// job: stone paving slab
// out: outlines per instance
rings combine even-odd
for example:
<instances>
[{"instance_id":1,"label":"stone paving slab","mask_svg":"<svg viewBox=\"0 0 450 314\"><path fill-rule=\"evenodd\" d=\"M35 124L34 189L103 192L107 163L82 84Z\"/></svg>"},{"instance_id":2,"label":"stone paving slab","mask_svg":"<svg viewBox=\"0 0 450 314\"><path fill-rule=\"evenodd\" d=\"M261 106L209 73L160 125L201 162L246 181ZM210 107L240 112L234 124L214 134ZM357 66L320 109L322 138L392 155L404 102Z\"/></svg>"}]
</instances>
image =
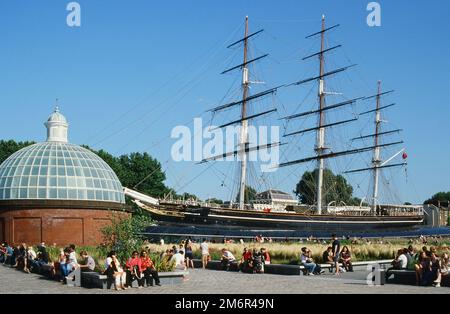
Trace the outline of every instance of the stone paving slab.
<instances>
[{"instance_id":1,"label":"stone paving slab","mask_svg":"<svg viewBox=\"0 0 450 314\"><path fill-rule=\"evenodd\" d=\"M368 286L364 280L366 276L364 272L346 273L339 278L327 273L321 276L287 276L263 274L248 274L210 270L190 269L190 274L188 280L178 285L157 286L141 289L134 288L123 291L92 289L69 287L58 282L49 280L39 275L29 274L6 267L0 266L0 294L136 294L260 294L307 294L311 293L330 294L340 293L345 294L359 293L366 294L450 294L450 288L419 287L413 286L388 284L383 286L375 287Z\"/></svg>"}]
</instances>

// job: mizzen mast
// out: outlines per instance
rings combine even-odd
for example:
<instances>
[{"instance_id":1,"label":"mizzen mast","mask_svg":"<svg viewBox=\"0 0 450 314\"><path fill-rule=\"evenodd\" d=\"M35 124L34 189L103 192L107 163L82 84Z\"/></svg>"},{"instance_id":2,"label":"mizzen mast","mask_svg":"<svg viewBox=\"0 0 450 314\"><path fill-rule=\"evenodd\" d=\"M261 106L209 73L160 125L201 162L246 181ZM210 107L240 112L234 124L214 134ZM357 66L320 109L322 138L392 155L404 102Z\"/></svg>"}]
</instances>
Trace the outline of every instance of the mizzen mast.
<instances>
[{"instance_id":1,"label":"mizzen mast","mask_svg":"<svg viewBox=\"0 0 450 314\"><path fill-rule=\"evenodd\" d=\"M381 169L406 166L406 162L394 164L389 164L392 160L405 151L403 149L385 161L382 160L381 155L381 149L388 146L403 144L403 141L394 143L389 145L381 143L381 137L383 136L401 132L401 129L386 131L382 132L381 125L383 122L381 112L384 110L394 106L396 104L385 105L387 106L381 106L381 97L395 92L392 90L386 92L382 92L381 81L378 81L378 85L377 94L369 97L363 98L366 100L376 98L376 108L362 113L359 115L365 115L371 113L375 113L375 117L374 121L375 127L375 133L358 137L352 139L352 141L368 139L373 138L374 140L372 164L371 167L343 172L347 174L369 171L372 171L373 177L373 187L371 205L373 214L376 214L378 205L379 179L380 171Z\"/></svg>"}]
</instances>

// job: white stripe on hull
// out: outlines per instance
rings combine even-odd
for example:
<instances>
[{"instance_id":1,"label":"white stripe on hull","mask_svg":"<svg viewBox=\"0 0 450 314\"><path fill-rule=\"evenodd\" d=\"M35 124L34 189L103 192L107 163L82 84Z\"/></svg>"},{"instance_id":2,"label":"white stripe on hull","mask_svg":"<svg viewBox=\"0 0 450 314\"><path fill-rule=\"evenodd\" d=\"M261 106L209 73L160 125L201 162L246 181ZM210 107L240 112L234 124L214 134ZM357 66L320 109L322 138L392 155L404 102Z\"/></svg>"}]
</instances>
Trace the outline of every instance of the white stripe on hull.
<instances>
[{"instance_id":1,"label":"white stripe on hull","mask_svg":"<svg viewBox=\"0 0 450 314\"><path fill-rule=\"evenodd\" d=\"M342 220L334 221L312 220L296 220L282 219L262 218L242 217L232 216L228 216L211 214L207 217L213 217L230 219L239 220L256 220L260 221L283 222L287 222L310 223L315 223L334 224L338 223L339 224L390 224L407 223L411 223L418 224L423 222L423 220L417 221L348 221Z\"/></svg>"}]
</instances>

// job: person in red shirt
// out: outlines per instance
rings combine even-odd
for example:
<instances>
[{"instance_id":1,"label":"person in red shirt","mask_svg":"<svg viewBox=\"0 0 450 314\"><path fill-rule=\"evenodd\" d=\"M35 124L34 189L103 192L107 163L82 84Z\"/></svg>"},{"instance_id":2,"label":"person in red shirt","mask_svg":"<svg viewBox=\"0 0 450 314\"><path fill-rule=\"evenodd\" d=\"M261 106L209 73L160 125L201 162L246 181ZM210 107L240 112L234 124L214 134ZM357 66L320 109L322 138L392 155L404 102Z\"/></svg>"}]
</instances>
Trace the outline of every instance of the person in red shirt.
<instances>
[{"instance_id":1,"label":"person in red shirt","mask_svg":"<svg viewBox=\"0 0 450 314\"><path fill-rule=\"evenodd\" d=\"M264 260L264 264L268 265L269 264L271 263L270 258L269 252L264 248L261 248L261 252Z\"/></svg>"},{"instance_id":2,"label":"person in red shirt","mask_svg":"<svg viewBox=\"0 0 450 314\"><path fill-rule=\"evenodd\" d=\"M244 248L244 249L240 263L239 267L242 272L251 273L252 271L252 260L253 258L251 250L249 250L246 248Z\"/></svg>"},{"instance_id":3,"label":"person in red shirt","mask_svg":"<svg viewBox=\"0 0 450 314\"><path fill-rule=\"evenodd\" d=\"M139 254L137 251L133 251L131 259L130 257L126 263L127 275L127 286L131 287L132 285L132 281L137 280L138 282L138 288L142 288L144 285L144 279L142 267L141 263L141 259L139 258Z\"/></svg>"},{"instance_id":4,"label":"person in red shirt","mask_svg":"<svg viewBox=\"0 0 450 314\"><path fill-rule=\"evenodd\" d=\"M144 276L147 286L147 287L152 286L153 286L153 281L154 279L156 286L161 286L159 277L158 272L157 272L153 262L149 256L148 256L147 252L143 250L140 255L141 265Z\"/></svg>"}]
</instances>

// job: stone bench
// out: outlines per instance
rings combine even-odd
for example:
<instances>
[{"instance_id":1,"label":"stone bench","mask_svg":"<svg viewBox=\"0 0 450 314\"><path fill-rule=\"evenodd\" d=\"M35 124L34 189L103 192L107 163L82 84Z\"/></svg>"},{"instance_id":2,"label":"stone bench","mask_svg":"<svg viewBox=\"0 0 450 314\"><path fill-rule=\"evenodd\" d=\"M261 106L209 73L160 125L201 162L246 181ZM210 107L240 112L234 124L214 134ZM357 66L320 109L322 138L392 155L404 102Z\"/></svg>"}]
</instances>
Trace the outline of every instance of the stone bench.
<instances>
[{"instance_id":1,"label":"stone bench","mask_svg":"<svg viewBox=\"0 0 450 314\"><path fill-rule=\"evenodd\" d=\"M107 276L96 272L81 272L81 286L87 288L110 289L114 282L108 282ZM158 273L160 279L161 285L168 285L181 284L185 277L189 275L189 272L185 271L176 271L174 272L162 272ZM132 281L132 287L137 287L138 285L137 280Z\"/></svg>"},{"instance_id":2,"label":"stone bench","mask_svg":"<svg viewBox=\"0 0 450 314\"><path fill-rule=\"evenodd\" d=\"M305 267L302 265L273 264L272 264L264 265L264 273L270 274L285 275L298 275L305 274ZM380 265L380 268L384 268L389 265L393 261L389 260L383 260L379 261L354 262L353 265L354 270L367 270L368 265ZM216 270L221 270L221 262L216 260L208 261L207 269ZM323 270L332 270L334 267L334 265L328 264L319 264ZM194 259L194 268L201 268L202 266L201 260ZM238 262L233 262L231 266L230 271L238 271ZM340 264L341 268L342 266L341 262Z\"/></svg>"},{"instance_id":3,"label":"stone bench","mask_svg":"<svg viewBox=\"0 0 450 314\"><path fill-rule=\"evenodd\" d=\"M388 270L386 273L386 277L389 281L391 283L404 284L415 285L416 283L416 272L413 270L399 269L401 270L395 269L391 269L393 270ZM441 286L443 286L450 287L450 276L448 275L442 277Z\"/></svg>"}]
</instances>

